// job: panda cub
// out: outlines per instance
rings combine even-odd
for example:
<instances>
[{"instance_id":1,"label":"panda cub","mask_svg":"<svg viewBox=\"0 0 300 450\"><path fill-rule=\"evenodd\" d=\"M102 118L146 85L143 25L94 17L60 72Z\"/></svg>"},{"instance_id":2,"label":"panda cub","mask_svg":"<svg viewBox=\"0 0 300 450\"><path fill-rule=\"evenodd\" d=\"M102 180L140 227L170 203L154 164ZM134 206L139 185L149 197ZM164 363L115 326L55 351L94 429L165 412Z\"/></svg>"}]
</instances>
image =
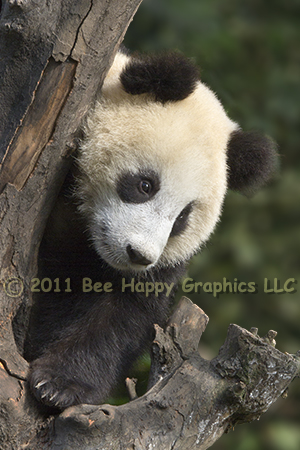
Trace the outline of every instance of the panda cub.
<instances>
[{"instance_id":1,"label":"panda cub","mask_svg":"<svg viewBox=\"0 0 300 450\"><path fill-rule=\"evenodd\" d=\"M64 190L50 218L40 250L39 277L46 277L61 282L55 292L39 294L33 308L25 355L30 362L29 385L35 397L45 405L61 409L81 403L99 404L104 401L119 381L124 379L132 363L151 342L154 324L164 326L178 282L183 275L188 261L206 242L218 221L227 188L249 194L266 182L273 170L275 155L273 142L253 132L243 132L236 123L229 119L219 101L211 90L199 80L197 68L186 58L176 53L152 57L131 56L119 51L104 82L101 94L87 119L75 173L71 178L77 201Z\"/></svg>"}]
</instances>

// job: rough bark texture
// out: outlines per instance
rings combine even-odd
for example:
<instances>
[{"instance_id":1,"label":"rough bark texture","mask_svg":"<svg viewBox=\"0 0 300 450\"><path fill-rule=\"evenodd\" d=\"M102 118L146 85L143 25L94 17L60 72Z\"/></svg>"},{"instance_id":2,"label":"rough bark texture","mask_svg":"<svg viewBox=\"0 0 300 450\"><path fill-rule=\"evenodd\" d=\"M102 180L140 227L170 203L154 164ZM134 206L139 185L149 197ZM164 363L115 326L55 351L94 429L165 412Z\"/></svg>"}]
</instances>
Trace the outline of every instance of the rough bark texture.
<instances>
[{"instance_id":1,"label":"rough bark texture","mask_svg":"<svg viewBox=\"0 0 300 450\"><path fill-rule=\"evenodd\" d=\"M70 408L57 417L44 418L26 389L27 362L21 356L31 302L30 281L37 273L37 253L47 219L71 163L81 123L101 86L102 81L128 25L141 0L39 0L8 0L2 3L0 26L0 137L0 267L0 445L1 449L126 449L206 449L225 431L237 423L256 419L283 392L299 370L299 358L278 352L271 344L274 335L271 331L265 340L234 325L229 328L228 337L217 358L210 362L202 359L197 352L199 340L207 322L205 314L188 300L183 300L172 317L165 332L157 327L153 350L153 360L148 393L121 407L84 405Z\"/></svg>"},{"instance_id":2,"label":"rough bark texture","mask_svg":"<svg viewBox=\"0 0 300 450\"><path fill-rule=\"evenodd\" d=\"M237 424L258 419L285 390L289 384L300 371L300 357L281 353L274 347L272 330L264 339L235 325L229 327L227 338L217 357L211 361L204 360L197 351L200 337L206 326L208 319L204 312L184 296L177 309L169 321L165 333L160 327L156 326L156 337L153 344L152 385L145 395L125 405L119 406L103 405L99 406L83 405L72 407L48 423L44 431L51 449L59 450L90 449L123 449L142 450L146 449L177 450L208 449L223 433L228 431Z\"/></svg>"},{"instance_id":3,"label":"rough bark texture","mask_svg":"<svg viewBox=\"0 0 300 450\"><path fill-rule=\"evenodd\" d=\"M71 154L75 149L78 130L84 116L92 103L127 28L141 0L40 0L8 0L2 3L0 26L0 157L2 164L0 171L0 294L0 325L1 329L0 352L1 367L0 448L5 449L20 449L35 433L39 417L25 395L23 380L27 371L27 364L18 351L22 349L31 299L29 282L36 273L37 253L47 218L72 160Z\"/></svg>"}]
</instances>

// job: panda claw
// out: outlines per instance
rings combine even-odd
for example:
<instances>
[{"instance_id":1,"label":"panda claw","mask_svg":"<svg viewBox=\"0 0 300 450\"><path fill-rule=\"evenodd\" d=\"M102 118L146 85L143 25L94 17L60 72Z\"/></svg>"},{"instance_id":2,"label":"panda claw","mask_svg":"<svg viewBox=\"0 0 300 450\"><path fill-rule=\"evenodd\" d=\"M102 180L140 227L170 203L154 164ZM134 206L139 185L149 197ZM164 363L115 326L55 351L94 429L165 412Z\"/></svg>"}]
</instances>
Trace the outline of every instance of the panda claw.
<instances>
[{"instance_id":1,"label":"panda claw","mask_svg":"<svg viewBox=\"0 0 300 450\"><path fill-rule=\"evenodd\" d=\"M46 398L48 396L48 392L46 392L40 395L41 400L42 399Z\"/></svg>"},{"instance_id":2,"label":"panda claw","mask_svg":"<svg viewBox=\"0 0 300 450\"><path fill-rule=\"evenodd\" d=\"M33 387L38 390L38 389L47 383L47 380L43 380L39 382Z\"/></svg>"},{"instance_id":3,"label":"panda claw","mask_svg":"<svg viewBox=\"0 0 300 450\"><path fill-rule=\"evenodd\" d=\"M56 396L57 398L58 392L54 393L49 399L50 403L51 402L53 401Z\"/></svg>"},{"instance_id":4,"label":"panda claw","mask_svg":"<svg viewBox=\"0 0 300 450\"><path fill-rule=\"evenodd\" d=\"M29 376L29 386L31 389L32 393L38 401L47 406L52 408L54 407L62 410L66 408L77 404L90 397L92 399L96 398L94 386L80 381L74 382L74 380L69 380L65 378L60 374L58 369L54 371L53 369L46 368L40 368L40 361L36 360L33 364Z\"/></svg>"}]
</instances>

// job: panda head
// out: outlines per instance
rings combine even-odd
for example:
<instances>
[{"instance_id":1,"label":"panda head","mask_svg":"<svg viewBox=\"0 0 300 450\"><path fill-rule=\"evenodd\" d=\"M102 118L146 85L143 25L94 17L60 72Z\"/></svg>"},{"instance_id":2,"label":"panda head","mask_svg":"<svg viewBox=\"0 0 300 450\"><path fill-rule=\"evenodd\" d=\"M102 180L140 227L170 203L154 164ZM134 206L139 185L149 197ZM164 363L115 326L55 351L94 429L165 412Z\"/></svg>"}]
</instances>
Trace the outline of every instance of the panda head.
<instances>
[{"instance_id":1,"label":"panda head","mask_svg":"<svg viewBox=\"0 0 300 450\"><path fill-rule=\"evenodd\" d=\"M274 155L273 145L267 138L241 131L236 123L229 119L219 101L209 88L199 81L197 70L191 62L180 55L174 54L142 59L118 53L103 85L101 96L87 120L79 158L81 175L78 182L78 196L80 200L80 209L87 220L92 241L99 255L111 266L122 271L140 272L157 267L172 266L187 260L202 246L212 232L219 217L227 187L248 193L266 181L273 169Z\"/></svg>"}]
</instances>

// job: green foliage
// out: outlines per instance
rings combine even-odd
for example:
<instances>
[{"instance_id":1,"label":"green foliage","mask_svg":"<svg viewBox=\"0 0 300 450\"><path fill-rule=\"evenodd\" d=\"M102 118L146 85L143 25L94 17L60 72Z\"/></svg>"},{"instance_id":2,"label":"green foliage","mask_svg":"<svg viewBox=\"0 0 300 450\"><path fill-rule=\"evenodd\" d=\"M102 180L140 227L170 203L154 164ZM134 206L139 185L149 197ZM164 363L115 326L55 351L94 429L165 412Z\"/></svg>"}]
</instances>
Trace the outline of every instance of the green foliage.
<instances>
[{"instance_id":1,"label":"green foliage","mask_svg":"<svg viewBox=\"0 0 300 450\"><path fill-rule=\"evenodd\" d=\"M256 293L223 292L216 296L209 292L191 293L185 294L201 306L211 319L203 338L201 352L209 358L214 356L224 341L228 325L233 322L247 328L257 326L261 336L271 329L278 331L277 346L280 350L295 353L300 347L300 302L299 298L300 266L300 171L299 145L300 139L300 0L294 0L184 0L144 0L126 36L125 45L134 51L153 52L176 48L196 60L201 69L201 78L217 93L230 117L238 122L245 130L258 129L271 136L278 143L281 162L281 168L274 181L250 200L232 192L227 196L221 221L212 237L200 254L193 259L188 276L198 282L221 282L225 278L231 282L256 282ZM262 419L260 423L238 426L234 433L230 433L215 444L213 449L260 450L300 450L299 422L300 418L300 383L295 381L287 400L279 400ZM264 293L264 278L270 280L272 286L276 277L282 285L287 279L294 278L298 284L293 284L297 293Z\"/></svg>"}]
</instances>

